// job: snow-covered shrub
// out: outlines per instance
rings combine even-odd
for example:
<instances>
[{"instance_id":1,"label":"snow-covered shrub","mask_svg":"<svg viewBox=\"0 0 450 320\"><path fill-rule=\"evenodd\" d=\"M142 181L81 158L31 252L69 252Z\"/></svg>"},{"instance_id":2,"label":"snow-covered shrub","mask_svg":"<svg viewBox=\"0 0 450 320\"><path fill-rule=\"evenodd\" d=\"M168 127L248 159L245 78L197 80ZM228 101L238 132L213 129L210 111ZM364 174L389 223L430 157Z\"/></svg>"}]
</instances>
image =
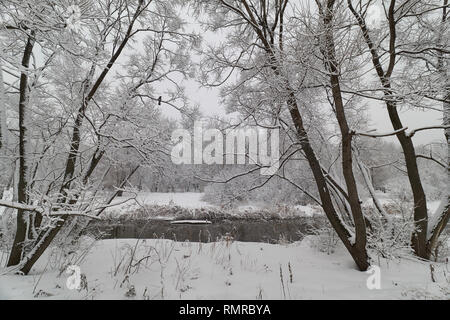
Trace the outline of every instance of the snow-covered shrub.
<instances>
[{"instance_id":1,"label":"snow-covered shrub","mask_svg":"<svg viewBox=\"0 0 450 320\"><path fill-rule=\"evenodd\" d=\"M66 224L58 235L54 240L49 252L49 268L59 270L60 275L64 272L69 265L80 265L98 240L102 238L104 234L94 229L87 232L85 230L89 219L79 217L75 217Z\"/></svg>"},{"instance_id":2,"label":"snow-covered shrub","mask_svg":"<svg viewBox=\"0 0 450 320\"><path fill-rule=\"evenodd\" d=\"M364 207L364 213L369 222L367 226L367 246L372 255L380 256L386 258L391 258L404 256L409 254L412 252L411 245L411 236L414 230L414 223L411 217L411 211L404 208L409 206L401 203L386 205L383 207L388 214L388 218L384 217L373 207Z\"/></svg>"},{"instance_id":3,"label":"snow-covered shrub","mask_svg":"<svg viewBox=\"0 0 450 320\"><path fill-rule=\"evenodd\" d=\"M316 235L315 240L313 242L318 250L325 253L330 254L334 253L336 248L340 241L338 236L334 229L331 227L323 227L321 228L313 229L314 234Z\"/></svg>"},{"instance_id":4,"label":"snow-covered shrub","mask_svg":"<svg viewBox=\"0 0 450 320\"><path fill-rule=\"evenodd\" d=\"M69 265L80 265L84 260L96 243L97 239L87 236L82 236L77 239L69 239L66 241L59 241L53 246L49 249L48 264L48 268L52 270L58 270L60 276L64 273Z\"/></svg>"},{"instance_id":5,"label":"snow-covered shrub","mask_svg":"<svg viewBox=\"0 0 450 320\"><path fill-rule=\"evenodd\" d=\"M340 242L340 240L337 234L330 224L328 220L322 217L317 221L311 221L308 226L304 233L300 232L299 233L306 238L307 237L309 242L311 246L319 251L324 253L331 254L335 252L336 248Z\"/></svg>"},{"instance_id":6,"label":"snow-covered shrub","mask_svg":"<svg viewBox=\"0 0 450 320\"><path fill-rule=\"evenodd\" d=\"M0 265L5 265L14 239L15 221L16 221L14 212L15 210L7 208L0 208L3 212L0 217L1 218L0 235Z\"/></svg>"},{"instance_id":7,"label":"snow-covered shrub","mask_svg":"<svg viewBox=\"0 0 450 320\"><path fill-rule=\"evenodd\" d=\"M444 231L440 237L434 252L432 252L432 257L434 261L439 262L448 262L450 259L450 231L448 226L447 228L447 233L445 229Z\"/></svg>"}]
</instances>

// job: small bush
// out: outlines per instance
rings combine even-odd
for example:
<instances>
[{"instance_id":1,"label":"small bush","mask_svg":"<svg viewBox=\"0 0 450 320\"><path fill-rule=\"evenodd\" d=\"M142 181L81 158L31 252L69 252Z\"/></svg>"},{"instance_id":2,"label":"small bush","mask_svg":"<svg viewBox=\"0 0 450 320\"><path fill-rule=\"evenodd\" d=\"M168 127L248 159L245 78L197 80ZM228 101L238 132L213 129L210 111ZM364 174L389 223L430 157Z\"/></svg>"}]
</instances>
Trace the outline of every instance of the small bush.
<instances>
[{"instance_id":1,"label":"small bush","mask_svg":"<svg viewBox=\"0 0 450 320\"><path fill-rule=\"evenodd\" d=\"M300 235L305 236L309 235L310 244L319 251L329 254L333 254L340 241L339 237L331 225L328 220L322 217L319 221L314 221L310 223L305 233Z\"/></svg>"}]
</instances>

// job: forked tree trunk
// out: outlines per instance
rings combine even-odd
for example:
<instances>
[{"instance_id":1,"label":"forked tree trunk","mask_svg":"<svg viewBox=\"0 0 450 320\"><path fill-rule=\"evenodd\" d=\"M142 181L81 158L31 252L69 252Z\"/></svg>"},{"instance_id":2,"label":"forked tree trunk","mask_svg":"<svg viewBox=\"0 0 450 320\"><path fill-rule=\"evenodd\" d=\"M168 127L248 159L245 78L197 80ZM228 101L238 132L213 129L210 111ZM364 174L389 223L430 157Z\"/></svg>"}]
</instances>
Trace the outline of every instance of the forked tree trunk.
<instances>
[{"instance_id":1,"label":"forked tree trunk","mask_svg":"<svg viewBox=\"0 0 450 320\"><path fill-rule=\"evenodd\" d=\"M297 102L294 90L286 79L282 85L288 95L287 101L286 101L291 117L296 129L298 139L313 174L318 190L322 204L323 209L332 226L345 246L360 270L365 271L370 266L369 259L365 246L365 230L364 221L362 221L364 228L359 225L358 233L358 243L355 241L355 237L344 223L340 216L336 211L321 165L310 143ZM260 24L256 21L249 4L244 0L242 2L248 16L247 18L242 12L239 13L245 20L250 21L257 36L262 43L271 63L271 68L278 77L284 79L284 76L280 70L280 63L277 59L275 52L274 42L265 37L273 33L266 24L262 25L264 31L257 27ZM279 13L279 21L283 22L283 9ZM279 42L280 46L279 50L282 50L282 34L281 32ZM364 230L364 236L360 235L362 230ZM284 27L280 24L280 31Z\"/></svg>"},{"instance_id":2,"label":"forked tree trunk","mask_svg":"<svg viewBox=\"0 0 450 320\"><path fill-rule=\"evenodd\" d=\"M428 258L427 249L427 236L428 220L426 196L422 184L418 168L415 150L411 137L406 134L404 130L396 134L398 140L402 148L407 170L407 174L413 194L415 231L412 236L411 241L412 246L417 256L424 258ZM391 86L391 77L396 61L396 49L395 45L396 37L395 4L395 0L391 0L388 12L390 34L389 57L389 65L386 71L383 68L377 49L371 39L368 28L363 17L354 9L351 0L347 0L348 6L350 10L355 17L362 32L363 36L371 55L373 64L383 89L387 108L390 120L394 130L402 129L403 125L399 116L397 108L397 104L393 97L393 92Z\"/></svg>"},{"instance_id":3,"label":"forked tree trunk","mask_svg":"<svg viewBox=\"0 0 450 320\"><path fill-rule=\"evenodd\" d=\"M292 119L296 128L299 141L304 152L314 177L320 197L323 209L330 223L345 246L360 270L363 271L367 270L370 265L369 258L365 247L356 246L351 240L354 236L350 232L348 228L344 223L336 211L334 206L328 186L319 161L311 145L306 131L304 127L302 118L300 114L294 93L291 91L289 100L287 102Z\"/></svg>"},{"instance_id":4,"label":"forked tree trunk","mask_svg":"<svg viewBox=\"0 0 450 320\"><path fill-rule=\"evenodd\" d=\"M324 54L327 68L329 72L330 81L336 116L340 128L342 145L342 164L343 174L347 189L348 199L355 227L355 241L354 246L368 259L366 250L367 238L365 220L363 214L359 197L358 190L353 170L352 138L352 134L347 122L340 85L339 70L335 50L335 46L333 32L333 28L334 8L335 0L329 0L327 4L326 12L322 12L325 31L325 47Z\"/></svg>"}]
</instances>

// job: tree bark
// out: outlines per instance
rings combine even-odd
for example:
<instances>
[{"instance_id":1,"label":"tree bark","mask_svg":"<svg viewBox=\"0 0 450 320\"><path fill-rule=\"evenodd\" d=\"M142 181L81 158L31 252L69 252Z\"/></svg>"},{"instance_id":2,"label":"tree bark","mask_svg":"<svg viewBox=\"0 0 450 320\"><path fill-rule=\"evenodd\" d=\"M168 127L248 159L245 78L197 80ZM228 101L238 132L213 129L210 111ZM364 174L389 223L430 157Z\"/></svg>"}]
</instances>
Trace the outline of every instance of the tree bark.
<instances>
[{"instance_id":1,"label":"tree bark","mask_svg":"<svg viewBox=\"0 0 450 320\"><path fill-rule=\"evenodd\" d=\"M21 64L23 69L21 73L20 82L19 111L19 159L18 192L18 203L28 204L27 187L27 161L26 146L27 124L26 120L27 112L26 108L29 101L28 82L28 69L31 56L35 41L34 36L34 32L31 32L27 39ZM10 266L19 264L23 254L24 245L27 235L28 212L19 208L17 215L17 226L15 238L13 244L7 265Z\"/></svg>"}]
</instances>

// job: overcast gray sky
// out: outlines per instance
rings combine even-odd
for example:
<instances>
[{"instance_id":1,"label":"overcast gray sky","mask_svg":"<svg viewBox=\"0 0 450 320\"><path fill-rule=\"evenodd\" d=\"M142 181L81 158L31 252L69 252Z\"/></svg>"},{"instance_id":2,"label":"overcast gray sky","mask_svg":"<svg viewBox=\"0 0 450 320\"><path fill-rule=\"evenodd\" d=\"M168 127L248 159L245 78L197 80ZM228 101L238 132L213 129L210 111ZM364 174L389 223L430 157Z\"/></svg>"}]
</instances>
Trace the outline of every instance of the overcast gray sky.
<instances>
[{"instance_id":1,"label":"overcast gray sky","mask_svg":"<svg viewBox=\"0 0 450 320\"><path fill-rule=\"evenodd\" d=\"M219 89L215 88L210 89L202 88L196 81L191 80L186 82L186 91L189 98L200 106L200 109L205 116L220 115L225 115L225 111L220 104ZM411 129L425 126L438 125L442 125L442 113L434 110L421 111L415 110L402 110L400 115L404 125ZM369 129L376 129L380 133L392 131L392 126L389 119L387 111L383 103L376 101L369 102L368 114L372 125ZM421 131L415 134L413 138L415 144L424 144L432 142L436 142L444 139L444 132L440 129L432 130ZM167 110L166 113L176 117L173 110ZM392 141L397 141L395 137L383 138Z\"/></svg>"},{"instance_id":2,"label":"overcast gray sky","mask_svg":"<svg viewBox=\"0 0 450 320\"><path fill-rule=\"evenodd\" d=\"M204 116L225 115L224 107L220 104L219 92L219 88L204 88L198 83L194 79L184 81L187 95L192 104L198 104L202 113ZM401 117L404 125L411 129L426 126L442 124L442 113L434 110L421 111L417 110L402 110ZM380 101L371 100L369 103L368 115L371 121L372 126L367 129L377 129L378 132L388 132L393 130L384 104ZM419 132L412 138L416 144L423 144L440 141L444 139L443 130L439 129L437 130L428 130ZM194 19L192 14L186 12L184 7L182 15L187 22L189 26L187 31L194 30L198 32L201 30L199 22ZM221 36L208 32L201 32L205 43L215 43L220 42ZM162 112L172 118L179 118L179 113L174 109L166 107ZM8 74L4 73L4 81L11 82L18 79L11 78ZM372 17L376 17L377 14L383 14L382 11L372 13ZM395 137L386 138L391 141L397 141ZM41 59L39 52L35 52L38 60ZM127 54L120 59L126 59ZM198 60L198 55L193 59ZM438 104L436 107L441 108Z\"/></svg>"}]
</instances>

